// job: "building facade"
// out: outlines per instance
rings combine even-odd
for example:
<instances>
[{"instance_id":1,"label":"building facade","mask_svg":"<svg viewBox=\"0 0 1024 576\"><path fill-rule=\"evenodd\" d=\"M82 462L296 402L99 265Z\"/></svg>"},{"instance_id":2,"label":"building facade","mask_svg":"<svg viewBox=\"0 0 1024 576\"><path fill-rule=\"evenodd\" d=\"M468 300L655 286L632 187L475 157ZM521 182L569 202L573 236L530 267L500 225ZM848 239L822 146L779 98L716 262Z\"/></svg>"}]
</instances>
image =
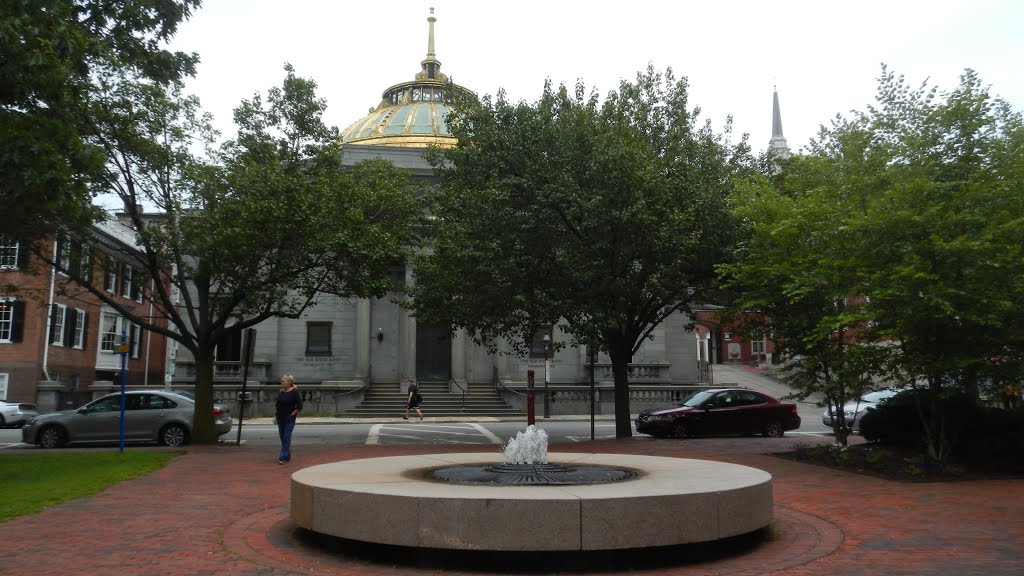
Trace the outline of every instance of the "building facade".
<instances>
[{"instance_id":1,"label":"building facade","mask_svg":"<svg viewBox=\"0 0 1024 576\"><path fill-rule=\"evenodd\" d=\"M123 337L128 350L124 353L126 382L134 386L162 386L167 347L165 337L142 329L112 307L72 281L68 273L81 275L106 292L122 307L143 317L148 314L149 306L145 299L147 285L130 267L99 247L75 243L59 237L27 241L0 238L0 399L35 403L44 411L75 407L109 391L120 379L122 372L122 353L117 351ZM132 232L110 221L95 225L94 232L105 237L103 244L120 243L126 250L135 245Z\"/></svg>"}]
</instances>

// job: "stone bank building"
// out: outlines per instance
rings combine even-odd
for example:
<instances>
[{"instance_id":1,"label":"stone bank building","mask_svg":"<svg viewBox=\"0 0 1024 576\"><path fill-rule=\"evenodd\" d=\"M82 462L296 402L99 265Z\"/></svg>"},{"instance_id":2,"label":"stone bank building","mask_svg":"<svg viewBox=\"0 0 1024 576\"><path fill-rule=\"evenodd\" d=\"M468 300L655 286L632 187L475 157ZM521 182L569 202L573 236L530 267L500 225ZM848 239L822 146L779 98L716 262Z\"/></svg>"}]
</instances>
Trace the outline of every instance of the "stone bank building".
<instances>
[{"instance_id":1,"label":"stone bank building","mask_svg":"<svg viewBox=\"0 0 1024 576\"><path fill-rule=\"evenodd\" d=\"M388 297L377 299L345 299L325 295L299 319L272 319L259 324L247 383L253 402L247 410L269 414L280 375L293 374L307 400L306 413L396 416L403 402L404 380L413 378L425 391L427 413L522 413L529 371L534 371L538 416L548 389L547 406L552 414L589 413L591 374L597 390L596 413L613 413L611 364L607 356L599 356L592 366L585 349L568 347L552 354L540 335L528 357L488 353L460 331L450 336L445 328L423 324ZM456 144L445 122L453 93L470 91L449 81L434 51L434 17L431 9L427 53L413 79L388 86L370 112L341 132L343 163L350 166L367 159L382 158L410 171L419 185L437 186L437 179L423 155L428 145L451 146ZM669 404L689 388L710 383L708 364L717 360L717 327L705 325L701 336L688 328L692 318L678 313L659 326L634 357L630 369L631 409ZM241 342L225 342L219 347L215 378L216 396L223 401L236 401L241 380ZM186 352L169 351L169 371L174 387L188 387L194 380L194 367ZM472 411L466 401L485 396L495 399L490 408ZM415 281L413 269L394 268L394 278L408 284ZM545 331L553 341L569 340L554 326Z\"/></svg>"}]
</instances>

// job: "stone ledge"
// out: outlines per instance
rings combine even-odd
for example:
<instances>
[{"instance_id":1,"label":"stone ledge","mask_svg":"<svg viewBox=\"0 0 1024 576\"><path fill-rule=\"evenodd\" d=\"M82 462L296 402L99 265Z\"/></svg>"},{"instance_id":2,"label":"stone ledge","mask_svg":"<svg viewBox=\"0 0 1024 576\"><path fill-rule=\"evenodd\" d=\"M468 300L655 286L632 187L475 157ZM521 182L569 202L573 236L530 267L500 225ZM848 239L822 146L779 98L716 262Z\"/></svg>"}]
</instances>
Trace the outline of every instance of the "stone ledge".
<instances>
[{"instance_id":1,"label":"stone ledge","mask_svg":"<svg viewBox=\"0 0 1024 576\"><path fill-rule=\"evenodd\" d=\"M421 470L456 464L494 464L500 457L491 454L459 453L362 459L314 466L295 472L292 477L291 517L298 526L336 537L382 544L425 548L512 551L609 550L705 542L751 532L771 523L773 502L771 475L761 470L733 464L692 459L606 454L549 454L550 463L581 463L617 466L640 471L640 478L611 484L563 486L469 486L448 484L422 479Z\"/></svg>"}]
</instances>

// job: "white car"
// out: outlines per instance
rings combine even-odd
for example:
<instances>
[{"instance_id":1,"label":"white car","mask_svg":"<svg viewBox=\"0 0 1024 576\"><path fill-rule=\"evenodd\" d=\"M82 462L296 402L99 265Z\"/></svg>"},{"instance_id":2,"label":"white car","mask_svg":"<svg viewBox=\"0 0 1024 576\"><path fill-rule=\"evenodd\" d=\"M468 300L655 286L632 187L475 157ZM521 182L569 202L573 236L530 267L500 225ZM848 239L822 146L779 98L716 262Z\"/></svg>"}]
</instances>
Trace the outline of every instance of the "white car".
<instances>
[{"instance_id":1,"label":"white car","mask_svg":"<svg viewBox=\"0 0 1024 576\"><path fill-rule=\"evenodd\" d=\"M20 427L30 419L39 415L36 404L0 401L0 428L15 428Z\"/></svg>"},{"instance_id":2,"label":"white car","mask_svg":"<svg viewBox=\"0 0 1024 576\"><path fill-rule=\"evenodd\" d=\"M858 430L861 417L868 411L873 409L881 403L902 391L898 389L883 389L870 392L862 396L859 400L855 400L848 402L844 405L844 410L846 422L850 430ZM822 420L825 425L831 427L833 424L833 416L831 406L824 411L822 416Z\"/></svg>"}]
</instances>

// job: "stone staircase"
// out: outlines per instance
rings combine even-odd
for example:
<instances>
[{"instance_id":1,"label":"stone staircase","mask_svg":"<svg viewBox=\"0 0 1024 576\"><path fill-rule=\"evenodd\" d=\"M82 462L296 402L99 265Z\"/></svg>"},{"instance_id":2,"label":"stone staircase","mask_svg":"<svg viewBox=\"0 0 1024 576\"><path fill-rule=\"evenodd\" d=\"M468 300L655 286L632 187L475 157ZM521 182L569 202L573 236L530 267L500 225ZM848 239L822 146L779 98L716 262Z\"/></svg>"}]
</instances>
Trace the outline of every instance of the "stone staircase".
<instances>
[{"instance_id":1,"label":"stone staircase","mask_svg":"<svg viewBox=\"0 0 1024 576\"><path fill-rule=\"evenodd\" d=\"M445 382L419 382L419 388L423 399L421 409L425 417L511 417L522 416L522 412L507 405L490 384L469 385L465 394L449 392L449 384ZM338 415L347 418L396 418L403 415L407 401L407 394L401 393L398 383L374 383L367 389L362 404Z\"/></svg>"}]
</instances>

